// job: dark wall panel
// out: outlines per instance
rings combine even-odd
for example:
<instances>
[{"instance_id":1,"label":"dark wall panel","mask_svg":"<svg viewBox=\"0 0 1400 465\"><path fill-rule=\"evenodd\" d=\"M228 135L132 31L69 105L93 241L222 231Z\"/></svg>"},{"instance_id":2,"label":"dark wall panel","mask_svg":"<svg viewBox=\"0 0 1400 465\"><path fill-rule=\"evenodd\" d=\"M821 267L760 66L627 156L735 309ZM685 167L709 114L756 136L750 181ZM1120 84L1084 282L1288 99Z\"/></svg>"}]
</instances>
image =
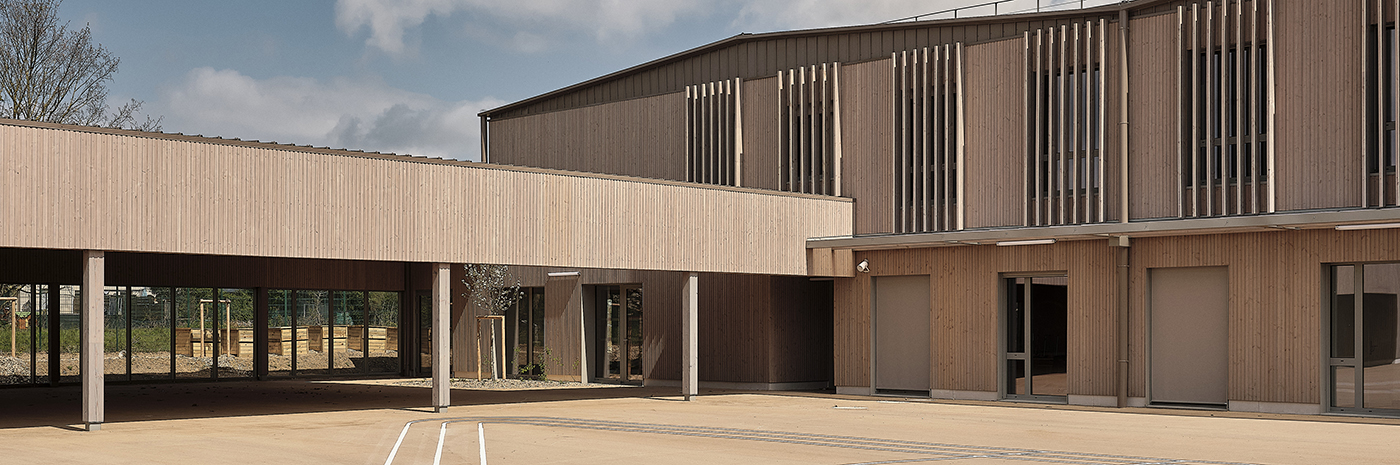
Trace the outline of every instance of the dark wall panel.
<instances>
[{"instance_id":1,"label":"dark wall panel","mask_svg":"<svg viewBox=\"0 0 1400 465\"><path fill-rule=\"evenodd\" d=\"M685 93L674 93L664 95L610 103L527 117L493 121L490 126L492 163L685 181Z\"/></svg>"},{"instance_id":2,"label":"dark wall panel","mask_svg":"<svg viewBox=\"0 0 1400 465\"><path fill-rule=\"evenodd\" d=\"M770 288L772 332L769 337L771 354L767 380L778 383L793 382L832 381L832 345L833 291L831 282L815 282L803 277L766 277L771 283Z\"/></svg>"}]
</instances>

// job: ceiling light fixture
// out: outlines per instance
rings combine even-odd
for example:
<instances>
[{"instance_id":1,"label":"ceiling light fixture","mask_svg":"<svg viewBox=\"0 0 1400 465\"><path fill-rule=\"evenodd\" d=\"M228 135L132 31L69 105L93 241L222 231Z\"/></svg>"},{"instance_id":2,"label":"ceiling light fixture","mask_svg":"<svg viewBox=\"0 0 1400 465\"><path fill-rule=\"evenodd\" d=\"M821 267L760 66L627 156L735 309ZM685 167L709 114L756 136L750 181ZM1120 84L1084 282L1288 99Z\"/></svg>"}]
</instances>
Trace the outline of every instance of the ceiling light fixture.
<instances>
[{"instance_id":1,"label":"ceiling light fixture","mask_svg":"<svg viewBox=\"0 0 1400 465\"><path fill-rule=\"evenodd\" d=\"M1335 226L1335 229L1341 231L1363 230L1380 229L1400 228L1400 223L1382 223L1378 224L1353 224L1339 225Z\"/></svg>"},{"instance_id":2,"label":"ceiling light fixture","mask_svg":"<svg viewBox=\"0 0 1400 465\"><path fill-rule=\"evenodd\" d=\"M1033 240L1000 241L995 244L998 246L1013 246L1036 245L1046 245L1053 244L1057 241L1054 239L1037 239Z\"/></svg>"}]
</instances>

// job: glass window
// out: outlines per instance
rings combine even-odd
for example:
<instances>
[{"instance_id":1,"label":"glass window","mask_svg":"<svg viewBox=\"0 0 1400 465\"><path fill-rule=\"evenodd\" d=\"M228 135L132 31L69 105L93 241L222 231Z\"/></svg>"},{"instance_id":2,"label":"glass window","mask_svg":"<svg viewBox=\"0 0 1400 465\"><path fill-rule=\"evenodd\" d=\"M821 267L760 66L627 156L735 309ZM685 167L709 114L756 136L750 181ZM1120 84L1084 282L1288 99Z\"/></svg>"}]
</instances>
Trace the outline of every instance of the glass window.
<instances>
[{"instance_id":1,"label":"glass window","mask_svg":"<svg viewBox=\"0 0 1400 465\"><path fill-rule=\"evenodd\" d=\"M1330 298L1329 339L1330 406L1335 409L1380 413L1400 414L1400 317L1400 263L1332 266L1332 294Z\"/></svg>"},{"instance_id":2,"label":"glass window","mask_svg":"<svg viewBox=\"0 0 1400 465\"><path fill-rule=\"evenodd\" d=\"M135 380L169 379L172 373L172 351L171 288L131 287L130 292L131 351L131 378Z\"/></svg>"}]
</instances>

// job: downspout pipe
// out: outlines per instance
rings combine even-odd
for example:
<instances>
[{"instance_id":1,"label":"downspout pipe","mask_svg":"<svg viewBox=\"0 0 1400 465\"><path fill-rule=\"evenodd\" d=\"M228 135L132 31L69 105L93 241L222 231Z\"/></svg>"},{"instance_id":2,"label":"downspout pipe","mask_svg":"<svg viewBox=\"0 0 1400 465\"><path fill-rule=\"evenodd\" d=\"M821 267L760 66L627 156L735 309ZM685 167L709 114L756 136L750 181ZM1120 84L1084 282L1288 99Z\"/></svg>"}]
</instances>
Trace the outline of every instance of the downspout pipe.
<instances>
[{"instance_id":1,"label":"downspout pipe","mask_svg":"<svg viewBox=\"0 0 1400 465\"><path fill-rule=\"evenodd\" d=\"M1117 407L1123 408L1128 406L1129 368L1129 287L1131 271L1129 237L1125 236L1120 236L1110 240L1115 240L1116 264L1115 271L1117 283L1117 326L1118 360L1116 372L1117 378Z\"/></svg>"},{"instance_id":2,"label":"downspout pipe","mask_svg":"<svg viewBox=\"0 0 1400 465\"><path fill-rule=\"evenodd\" d=\"M1130 258L1129 239L1126 235L1117 238L1116 262L1117 292L1117 340L1118 344L1117 385L1117 407L1122 408L1127 407L1129 382L1129 338L1130 334L1129 315L1129 288ZM1127 223L1129 219L1129 111L1128 10L1119 9L1120 101L1120 223Z\"/></svg>"}]
</instances>

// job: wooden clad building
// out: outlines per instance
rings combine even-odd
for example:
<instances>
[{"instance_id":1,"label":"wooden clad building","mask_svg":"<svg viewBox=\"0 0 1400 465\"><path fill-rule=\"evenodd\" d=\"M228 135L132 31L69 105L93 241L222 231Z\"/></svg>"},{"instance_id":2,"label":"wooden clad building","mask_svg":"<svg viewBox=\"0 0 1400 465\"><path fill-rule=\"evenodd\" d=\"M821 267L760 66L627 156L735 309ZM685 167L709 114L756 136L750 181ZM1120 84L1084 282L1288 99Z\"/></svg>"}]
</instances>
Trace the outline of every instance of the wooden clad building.
<instances>
[{"instance_id":1,"label":"wooden clad building","mask_svg":"<svg viewBox=\"0 0 1400 465\"><path fill-rule=\"evenodd\" d=\"M700 291L720 318L733 305L767 308L771 321L799 317L758 336L830 334L829 351L831 382L839 392L1117 406L1156 405L1281 412L1400 415L1400 202L1395 124L1400 111L1400 52L1394 38L1400 4L1387 0L1320 2L1297 0L1139 0L1079 10L740 35L481 113L489 162L847 198L854 202L850 236L812 238L806 242L809 281L787 287L752 276L718 279ZM829 284L830 303L805 300ZM821 366L801 356L776 363ZM658 364L649 377L670 378ZM795 321L832 315L820 324Z\"/></svg>"}]
</instances>

